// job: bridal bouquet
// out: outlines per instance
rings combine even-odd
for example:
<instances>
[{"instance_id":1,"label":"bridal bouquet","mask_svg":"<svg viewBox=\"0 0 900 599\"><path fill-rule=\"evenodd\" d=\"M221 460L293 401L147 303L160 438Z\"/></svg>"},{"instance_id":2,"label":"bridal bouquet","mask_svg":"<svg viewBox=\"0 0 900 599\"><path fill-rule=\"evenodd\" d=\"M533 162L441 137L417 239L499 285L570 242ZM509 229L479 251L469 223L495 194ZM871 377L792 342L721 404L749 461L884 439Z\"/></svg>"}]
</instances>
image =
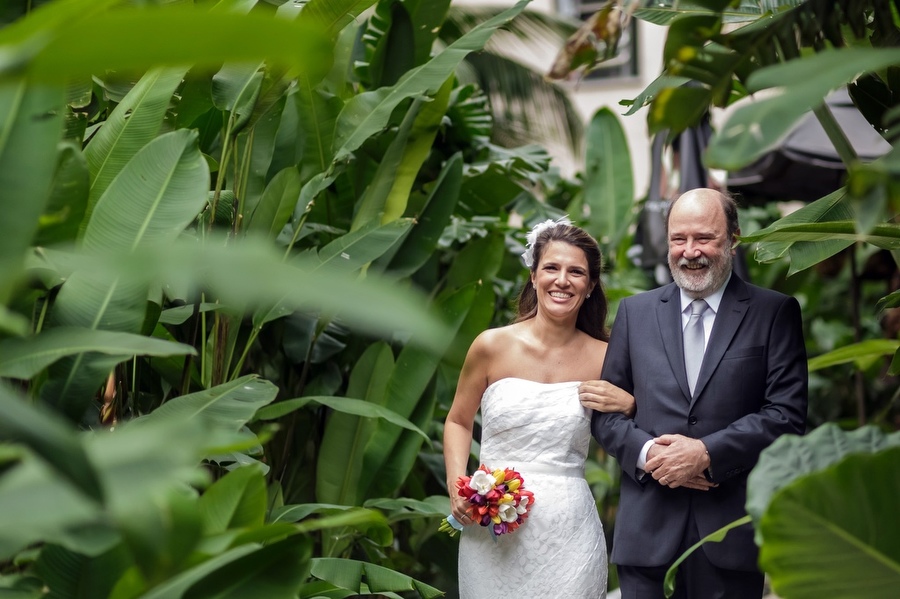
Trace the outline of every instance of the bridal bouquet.
<instances>
[{"instance_id":1,"label":"bridal bouquet","mask_svg":"<svg viewBox=\"0 0 900 599\"><path fill-rule=\"evenodd\" d=\"M464 497L468 502L467 514L476 522L485 527L491 526L491 531L495 536L515 531L528 516L528 511L534 502L533 493L524 488L524 480L518 472L510 469L496 469L492 471L482 464L471 476L460 476L456 483L458 495ZM447 532L452 536L464 528L451 514L442 520L439 530Z\"/></svg>"}]
</instances>

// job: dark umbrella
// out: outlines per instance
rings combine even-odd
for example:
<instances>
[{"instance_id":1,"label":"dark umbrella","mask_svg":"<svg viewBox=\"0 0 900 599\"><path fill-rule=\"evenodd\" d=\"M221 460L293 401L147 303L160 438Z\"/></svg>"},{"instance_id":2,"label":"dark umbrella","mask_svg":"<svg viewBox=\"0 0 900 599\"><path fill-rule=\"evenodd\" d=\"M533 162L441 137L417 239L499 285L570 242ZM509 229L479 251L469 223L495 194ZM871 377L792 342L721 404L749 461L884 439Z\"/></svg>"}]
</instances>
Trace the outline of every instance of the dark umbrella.
<instances>
[{"instance_id":1,"label":"dark umbrella","mask_svg":"<svg viewBox=\"0 0 900 599\"><path fill-rule=\"evenodd\" d=\"M776 148L745 168L728 173L727 186L730 191L742 196L744 204L751 203L760 204L770 201L795 200L812 202L833 192L844 184L846 170L831 142L814 114L810 113L799 122ZM842 88L827 97L826 104L862 162L869 162L888 152L892 148L865 119L853 104L846 90Z\"/></svg>"}]
</instances>

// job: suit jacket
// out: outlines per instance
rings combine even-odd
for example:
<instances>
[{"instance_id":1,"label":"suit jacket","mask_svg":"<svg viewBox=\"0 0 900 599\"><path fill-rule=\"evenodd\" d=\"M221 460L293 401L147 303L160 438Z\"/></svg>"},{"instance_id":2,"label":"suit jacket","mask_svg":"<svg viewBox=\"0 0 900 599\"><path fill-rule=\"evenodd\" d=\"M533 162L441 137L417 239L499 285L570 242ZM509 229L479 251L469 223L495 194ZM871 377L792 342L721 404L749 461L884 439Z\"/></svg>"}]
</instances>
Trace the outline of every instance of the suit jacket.
<instances>
[{"instance_id":1,"label":"suit jacket","mask_svg":"<svg viewBox=\"0 0 900 599\"><path fill-rule=\"evenodd\" d=\"M616 519L611 560L619 565L658 566L669 564L675 558L691 514L702 537L745 515L747 477L763 449L784 433L804 433L807 405L807 365L799 304L794 298L749 284L733 275L726 287L707 346L693 398L689 391L684 365L680 292L675 283L624 299L619 305L601 377L635 395L635 417L595 412L592 419L592 433L605 450L616 457L623 470L619 508ZM707 477L720 485L707 491L665 487L635 467L644 442L663 434L680 434L704 441L712 461ZM707 543L703 548L712 563L721 568L756 571L758 552L750 525L731 530L721 543Z\"/></svg>"}]
</instances>

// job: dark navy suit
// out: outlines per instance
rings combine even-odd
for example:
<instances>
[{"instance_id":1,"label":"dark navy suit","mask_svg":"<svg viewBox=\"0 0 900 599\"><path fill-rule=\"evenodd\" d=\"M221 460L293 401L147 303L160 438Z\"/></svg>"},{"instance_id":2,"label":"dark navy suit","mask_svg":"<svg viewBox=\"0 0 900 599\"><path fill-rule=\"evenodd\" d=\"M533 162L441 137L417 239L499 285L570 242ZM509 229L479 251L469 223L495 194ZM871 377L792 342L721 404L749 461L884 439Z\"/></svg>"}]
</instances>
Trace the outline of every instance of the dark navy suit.
<instances>
[{"instance_id":1,"label":"dark navy suit","mask_svg":"<svg viewBox=\"0 0 900 599\"><path fill-rule=\"evenodd\" d=\"M634 395L637 409L632 419L619 413L593 413L592 432L601 445L617 459L623 470L611 561L620 565L651 567L669 566L683 548L683 536L690 527L702 537L745 515L747 475L757 462L760 452L782 434L804 432L807 406L807 366L799 304L794 298L748 284L733 274L727 285L711 331L693 398L689 391L684 365L680 292L675 283L625 299L619 305L601 377ZM680 434L704 441L712 461L708 477L720 485L707 491L665 487L635 468L638 456L646 441L664 434ZM731 570L756 571L758 552L750 525L730 531L722 543L707 543L702 549L715 567Z\"/></svg>"}]
</instances>

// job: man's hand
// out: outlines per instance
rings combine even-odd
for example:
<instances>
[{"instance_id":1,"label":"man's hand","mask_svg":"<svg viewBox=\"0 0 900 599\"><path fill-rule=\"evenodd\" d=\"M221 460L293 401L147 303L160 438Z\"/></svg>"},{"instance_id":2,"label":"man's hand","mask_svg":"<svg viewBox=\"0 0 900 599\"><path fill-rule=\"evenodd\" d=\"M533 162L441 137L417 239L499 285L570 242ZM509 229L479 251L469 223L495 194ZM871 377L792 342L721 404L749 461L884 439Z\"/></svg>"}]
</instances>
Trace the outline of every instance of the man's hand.
<instances>
[{"instance_id":1,"label":"man's hand","mask_svg":"<svg viewBox=\"0 0 900 599\"><path fill-rule=\"evenodd\" d=\"M605 413L622 413L629 417L633 416L635 412L635 401L633 396L615 385L603 380L584 381L579 387L579 399L584 407Z\"/></svg>"},{"instance_id":2,"label":"man's hand","mask_svg":"<svg viewBox=\"0 0 900 599\"><path fill-rule=\"evenodd\" d=\"M706 448L702 441L681 435L662 435L654 440L654 444L648 450L646 463L643 469L661 484L671 488L684 487L700 490L707 490L718 485L707 481L702 472L710 466L710 460Z\"/></svg>"}]
</instances>

